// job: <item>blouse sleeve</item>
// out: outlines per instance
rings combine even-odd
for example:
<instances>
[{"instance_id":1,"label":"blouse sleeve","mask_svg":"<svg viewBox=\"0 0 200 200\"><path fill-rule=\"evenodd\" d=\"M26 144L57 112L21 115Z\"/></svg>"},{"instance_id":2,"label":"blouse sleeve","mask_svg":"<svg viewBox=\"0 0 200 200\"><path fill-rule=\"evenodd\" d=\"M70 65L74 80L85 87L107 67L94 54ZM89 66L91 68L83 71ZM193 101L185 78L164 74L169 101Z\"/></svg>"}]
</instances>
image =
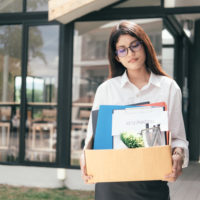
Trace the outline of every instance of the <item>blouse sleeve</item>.
<instances>
[{"instance_id":1,"label":"blouse sleeve","mask_svg":"<svg viewBox=\"0 0 200 200\"><path fill-rule=\"evenodd\" d=\"M93 110L97 110L99 109L99 105L103 105L105 101L105 96L106 98L105 92L106 92L104 87L102 86L104 85L100 85L97 89L94 100L92 108L90 115L89 121L88 123L87 132L86 136L84 149L90 149L92 148L93 136L94 132L93 134L92 119L92 112Z\"/></svg>"},{"instance_id":2,"label":"blouse sleeve","mask_svg":"<svg viewBox=\"0 0 200 200\"><path fill-rule=\"evenodd\" d=\"M172 149L176 147L180 147L184 149L184 160L183 167L187 167L188 166L189 156L188 145L188 141L186 140L186 136L183 118L182 113L182 96L181 91L178 85L174 82L174 84L172 85L170 94L168 107L169 117L169 131L171 132L172 140L172 144L171 142Z\"/></svg>"}]
</instances>

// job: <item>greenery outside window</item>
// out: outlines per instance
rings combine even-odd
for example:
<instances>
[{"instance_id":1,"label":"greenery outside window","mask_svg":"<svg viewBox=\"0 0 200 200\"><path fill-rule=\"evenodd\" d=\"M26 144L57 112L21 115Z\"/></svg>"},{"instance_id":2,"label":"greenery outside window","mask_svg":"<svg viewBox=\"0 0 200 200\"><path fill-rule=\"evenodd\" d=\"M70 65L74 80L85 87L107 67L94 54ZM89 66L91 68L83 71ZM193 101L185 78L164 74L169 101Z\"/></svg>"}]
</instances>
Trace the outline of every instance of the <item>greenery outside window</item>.
<instances>
[{"instance_id":1,"label":"greenery outside window","mask_svg":"<svg viewBox=\"0 0 200 200\"><path fill-rule=\"evenodd\" d=\"M0 0L0 13L9 13L22 12L23 8L23 0Z\"/></svg>"}]
</instances>

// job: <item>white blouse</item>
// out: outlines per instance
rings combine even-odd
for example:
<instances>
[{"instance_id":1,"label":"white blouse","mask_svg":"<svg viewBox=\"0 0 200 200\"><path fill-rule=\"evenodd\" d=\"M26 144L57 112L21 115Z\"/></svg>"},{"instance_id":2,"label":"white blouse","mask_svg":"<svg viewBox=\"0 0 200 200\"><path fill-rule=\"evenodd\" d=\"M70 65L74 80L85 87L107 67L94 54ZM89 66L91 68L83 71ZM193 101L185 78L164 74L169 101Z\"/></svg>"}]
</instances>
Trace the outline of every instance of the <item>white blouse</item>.
<instances>
[{"instance_id":1,"label":"white blouse","mask_svg":"<svg viewBox=\"0 0 200 200\"><path fill-rule=\"evenodd\" d=\"M98 87L96 92L93 105L92 110L98 110L100 105L127 105L132 104L149 101L150 103L161 102L165 102L167 105L168 114L169 122L169 130L171 133L172 139L171 148L180 147L184 149L185 157L183 167L187 167L189 158L188 147L188 142L186 139L184 124L182 114L182 96L180 88L174 80L165 76L157 75L151 73L149 81L143 88L139 89L132 83L129 80L126 72L121 76L115 77L104 82ZM91 148L91 143L93 134L92 127L92 120L90 115L84 149Z\"/></svg>"}]
</instances>

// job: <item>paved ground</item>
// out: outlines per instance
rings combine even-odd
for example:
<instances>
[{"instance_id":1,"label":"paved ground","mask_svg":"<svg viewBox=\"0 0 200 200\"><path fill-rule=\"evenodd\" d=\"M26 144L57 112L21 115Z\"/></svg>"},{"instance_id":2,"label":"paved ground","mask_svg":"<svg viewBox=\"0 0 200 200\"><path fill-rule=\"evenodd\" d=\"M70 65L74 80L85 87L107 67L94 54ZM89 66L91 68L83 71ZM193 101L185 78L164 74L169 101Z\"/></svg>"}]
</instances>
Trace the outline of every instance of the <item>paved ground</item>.
<instances>
[{"instance_id":1,"label":"paved ground","mask_svg":"<svg viewBox=\"0 0 200 200\"><path fill-rule=\"evenodd\" d=\"M200 200L200 163L194 162L190 162L189 167L184 169L183 172L182 176L174 183L169 183L169 185L171 193L171 200Z\"/></svg>"}]
</instances>

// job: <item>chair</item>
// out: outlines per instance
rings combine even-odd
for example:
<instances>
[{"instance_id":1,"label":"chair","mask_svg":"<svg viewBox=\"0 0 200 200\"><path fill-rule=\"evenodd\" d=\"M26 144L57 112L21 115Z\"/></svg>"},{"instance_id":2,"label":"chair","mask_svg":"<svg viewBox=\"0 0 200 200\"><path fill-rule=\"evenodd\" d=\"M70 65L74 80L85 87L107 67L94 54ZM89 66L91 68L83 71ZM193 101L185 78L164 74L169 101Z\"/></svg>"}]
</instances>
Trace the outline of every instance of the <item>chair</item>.
<instances>
[{"instance_id":1,"label":"chair","mask_svg":"<svg viewBox=\"0 0 200 200\"><path fill-rule=\"evenodd\" d=\"M11 107L0 107L0 135L1 133L0 142L0 148L1 150L5 150L9 149L10 141L10 122L9 122L11 118Z\"/></svg>"},{"instance_id":2,"label":"chair","mask_svg":"<svg viewBox=\"0 0 200 200\"><path fill-rule=\"evenodd\" d=\"M83 119L88 120L89 119L91 111L89 110L84 110L80 109L79 118L85 120Z\"/></svg>"},{"instance_id":3,"label":"chair","mask_svg":"<svg viewBox=\"0 0 200 200\"><path fill-rule=\"evenodd\" d=\"M31 129L29 139L29 149L31 152L31 157L32 161L34 159L34 155L48 153L49 155L49 159L52 163L53 159L53 154L55 153L55 149L53 148L54 140L54 124L52 123L33 123ZM39 142L38 140L39 137Z\"/></svg>"},{"instance_id":4,"label":"chair","mask_svg":"<svg viewBox=\"0 0 200 200\"><path fill-rule=\"evenodd\" d=\"M43 121L52 122L56 122L57 113L57 109L55 108L53 109L43 109L42 112L42 119Z\"/></svg>"},{"instance_id":5,"label":"chair","mask_svg":"<svg viewBox=\"0 0 200 200\"><path fill-rule=\"evenodd\" d=\"M11 107L0 107L0 120L2 121L6 121L11 120Z\"/></svg>"},{"instance_id":6,"label":"chair","mask_svg":"<svg viewBox=\"0 0 200 200\"><path fill-rule=\"evenodd\" d=\"M9 148L10 140L10 123L6 122L0 122L0 128L1 132L0 130L1 135L0 142L0 149L4 150Z\"/></svg>"}]
</instances>

